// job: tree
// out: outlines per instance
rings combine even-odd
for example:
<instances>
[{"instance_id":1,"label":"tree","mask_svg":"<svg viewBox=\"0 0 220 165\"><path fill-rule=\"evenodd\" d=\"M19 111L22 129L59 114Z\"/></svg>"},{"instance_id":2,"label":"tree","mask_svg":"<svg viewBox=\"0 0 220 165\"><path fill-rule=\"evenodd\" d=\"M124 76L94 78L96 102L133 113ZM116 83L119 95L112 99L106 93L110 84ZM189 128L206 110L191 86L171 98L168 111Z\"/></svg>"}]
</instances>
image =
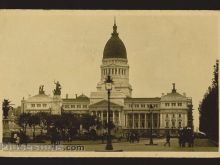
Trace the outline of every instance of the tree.
<instances>
[{"instance_id":1,"label":"tree","mask_svg":"<svg viewBox=\"0 0 220 165\"><path fill-rule=\"evenodd\" d=\"M40 126L42 130L46 128L48 131L50 124L50 114L49 114L45 112L40 112L36 114L39 116L40 122L39 126Z\"/></svg>"},{"instance_id":2,"label":"tree","mask_svg":"<svg viewBox=\"0 0 220 165\"><path fill-rule=\"evenodd\" d=\"M13 107L10 106L10 101L8 99L4 99L3 104L2 102L2 107L4 119L7 119L8 118L8 114L9 110Z\"/></svg>"},{"instance_id":3,"label":"tree","mask_svg":"<svg viewBox=\"0 0 220 165\"><path fill-rule=\"evenodd\" d=\"M29 118L28 123L30 127L33 127L33 141L35 138L35 129L37 125L40 125L40 117L36 114L32 114Z\"/></svg>"},{"instance_id":4,"label":"tree","mask_svg":"<svg viewBox=\"0 0 220 165\"><path fill-rule=\"evenodd\" d=\"M200 104L199 107L200 118L199 129L204 132L209 136L209 138L214 140L217 142L218 142L219 122L219 117L218 119L219 114L218 99L219 101L218 88L218 78L219 66L219 62L220 61L216 60L216 64L214 65L214 69L212 82L211 86L209 86L207 91L204 96L203 99Z\"/></svg>"},{"instance_id":5,"label":"tree","mask_svg":"<svg viewBox=\"0 0 220 165\"><path fill-rule=\"evenodd\" d=\"M82 114L81 120L81 124L84 126L82 127L89 131L89 129L91 126L95 126L96 124L96 120L95 116L93 116L89 114L84 114L83 116Z\"/></svg>"},{"instance_id":6,"label":"tree","mask_svg":"<svg viewBox=\"0 0 220 165\"><path fill-rule=\"evenodd\" d=\"M29 123L31 115L30 113L23 113L19 116L18 121L18 125L24 129L25 135L26 133L26 129Z\"/></svg>"},{"instance_id":7,"label":"tree","mask_svg":"<svg viewBox=\"0 0 220 165\"><path fill-rule=\"evenodd\" d=\"M109 124L110 131L111 130L115 128L115 124L111 121L108 123L107 122L106 120L103 125L103 128L106 129L108 128L108 125Z\"/></svg>"}]
</instances>

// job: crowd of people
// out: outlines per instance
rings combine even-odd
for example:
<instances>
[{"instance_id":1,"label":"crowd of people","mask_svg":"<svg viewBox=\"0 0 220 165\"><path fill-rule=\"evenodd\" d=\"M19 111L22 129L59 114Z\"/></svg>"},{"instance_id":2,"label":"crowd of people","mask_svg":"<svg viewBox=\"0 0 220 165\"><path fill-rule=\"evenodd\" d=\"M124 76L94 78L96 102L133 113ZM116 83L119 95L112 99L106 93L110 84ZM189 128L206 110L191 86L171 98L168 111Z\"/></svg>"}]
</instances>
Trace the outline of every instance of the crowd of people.
<instances>
[{"instance_id":1,"label":"crowd of people","mask_svg":"<svg viewBox=\"0 0 220 165\"><path fill-rule=\"evenodd\" d=\"M194 145L194 141L195 137L193 131L190 127L183 127L185 128L180 128L178 133L179 145L181 147L186 147L187 142L188 143L188 147L193 147Z\"/></svg>"},{"instance_id":2,"label":"crowd of people","mask_svg":"<svg viewBox=\"0 0 220 165\"><path fill-rule=\"evenodd\" d=\"M16 143L17 145L26 144L27 146L27 136L23 130L21 128L20 130L16 132L12 132L11 135L11 141L12 143Z\"/></svg>"},{"instance_id":3,"label":"crowd of people","mask_svg":"<svg viewBox=\"0 0 220 165\"><path fill-rule=\"evenodd\" d=\"M53 145L59 145L61 140L68 141L74 140L72 138L76 133L72 130L62 130L55 128L57 127L53 127L50 129L50 133L49 133L52 146ZM183 127L185 128L180 128L178 131L178 137L179 147L184 147L188 146L189 147L193 147L194 145L194 140L195 138L193 130L189 127ZM22 144L27 144L28 139L26 134L25 133L21 128L20 130L11 134L11 142L19 145ZM123 137L128 141L126 142L132 143L137 142L138 144L140 140L140 136L138 132L131 131L118 138L119 143ZM170 147L171 145L171 141L170 143L171 136L169 131L168 130L165 134L165 141L164 146L168 145ZM105 143L105 141L107 138L107 133L103 133L102 137L102 143Z\"/></svg>"},{"instance_id":4,"label":"crowd of people","mask_svg":"<svg viewBox=\"0 0 220 165\"><path fill-rule=\"evenodd\" d=\"M136 132L130 132L126 135L127 137L126 136L127 140L128 141L131 143L134 143L135 141L139 143L140 139L140 137L138 133Z\"/></svg>"}]
</instances>

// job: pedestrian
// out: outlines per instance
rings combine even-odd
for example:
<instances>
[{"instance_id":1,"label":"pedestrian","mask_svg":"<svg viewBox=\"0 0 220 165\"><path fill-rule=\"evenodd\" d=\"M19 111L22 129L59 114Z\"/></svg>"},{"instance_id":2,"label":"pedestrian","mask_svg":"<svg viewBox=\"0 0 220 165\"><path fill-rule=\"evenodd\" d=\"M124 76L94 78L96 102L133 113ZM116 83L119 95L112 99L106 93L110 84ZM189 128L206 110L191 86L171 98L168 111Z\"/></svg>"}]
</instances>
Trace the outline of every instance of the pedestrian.
<instances>
[{"instance_id":1,"label":"pedestrian","mask_svg":"<svg viewBox=\"0 0 220 165\"><path fill-rule=\"evenodd\" d=\"M179 147L180 147L184 146L182 145L183 141L183 130L184 129L180 128L178 133Z\"/></svg>"},{"instance_id":2,"label":"pedestrian","mask_svg":"<svg viewBox=\"0 0 220 165\"><path fill-rule=\"evenodd\" d=\"M168 143L169 148L170 146L170 136L169 132L167 132L166 139L166 141L164 145L165 147Z\"/></svg>"},{"instance_id":3,"label":"pedestrian","mask_svg":"<svg viewBox=\"0 0 220 165\"><path fill-rule=\"evenodd\" d=\"M19 147L20 143L20 139L19 134L16 138L16 143Z\"/></svg>"},{"instance_id":4,"label":"pedestrian","mask_svg":"<svg viewBox=\"0 0 220 165\"><path fill-rule=\"evenodd\" d=\"M102 143L104 143L104 141L105 137L103 136L105 136L104 133L103 133L101 137L102 139Z\"/></svg>"}]
</instances>

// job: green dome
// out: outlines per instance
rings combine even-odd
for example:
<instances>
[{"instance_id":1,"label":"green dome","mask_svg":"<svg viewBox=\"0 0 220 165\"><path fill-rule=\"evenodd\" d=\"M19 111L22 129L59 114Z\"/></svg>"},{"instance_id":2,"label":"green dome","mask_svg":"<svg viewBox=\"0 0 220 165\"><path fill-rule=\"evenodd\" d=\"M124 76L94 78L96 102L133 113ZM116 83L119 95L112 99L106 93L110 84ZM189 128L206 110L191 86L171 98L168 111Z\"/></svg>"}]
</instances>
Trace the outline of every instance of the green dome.
<instances>
[{"instance_id":1,"label":"green dome","mask_svg":"<svg viewBox=\"0 0 220 165\"><path fill-rule=\"evenodd\" d=\"M117 28L118 27L114 24L113 28L113 32L111 37L107 42L104 49L103 55L103 59L110 58L122 58L127 59L127 54L125 46L121 39L118 37Z\"/></svg>"}]
</instances>

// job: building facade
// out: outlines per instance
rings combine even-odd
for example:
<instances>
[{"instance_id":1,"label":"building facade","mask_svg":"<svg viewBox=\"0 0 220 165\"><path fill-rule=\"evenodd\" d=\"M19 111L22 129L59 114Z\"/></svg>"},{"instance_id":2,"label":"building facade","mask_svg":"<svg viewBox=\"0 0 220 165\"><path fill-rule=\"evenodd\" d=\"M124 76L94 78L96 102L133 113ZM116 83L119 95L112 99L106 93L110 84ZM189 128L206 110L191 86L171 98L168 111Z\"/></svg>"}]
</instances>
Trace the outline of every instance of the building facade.
<instances>
[{"instance_id":1,"label":"building facade","mask_svg":"<svg viewBox=\"0 0 220 165\"><path fill-rule=\"evenodd\" d=\"M48 96L42 91L37 95L21 101L21 110L26 113L47 112L53 114L70 113L83 114L88 113L92 115L96 115L102 122L107 122L108 118L107 107L108 102L107 97L107 92L105 88L105 81L107 76L110 75L113 80L113 86L111 91L110 104L111 109L110 118L116 126L118 128L127 131L132 129L142 131L150 130L151 124L155 132L163 133L167 130L176 131L181 127L189 126L192 127L192 103L192 99L184 94L177 93L174 82L170 93L164 94L160 97L150 98L132 98L132 87L129 81L129 68L126 47L118 35L116 23L114 23L113 30L110 38L107 42L104 49L102 63L100 68L101 76L97 84L97 91L91 92L90 97L88 97L83 94L74 98L68 98L68 94L65 98L61 98L60 95Z\"/></svg>"}]
</instances>

